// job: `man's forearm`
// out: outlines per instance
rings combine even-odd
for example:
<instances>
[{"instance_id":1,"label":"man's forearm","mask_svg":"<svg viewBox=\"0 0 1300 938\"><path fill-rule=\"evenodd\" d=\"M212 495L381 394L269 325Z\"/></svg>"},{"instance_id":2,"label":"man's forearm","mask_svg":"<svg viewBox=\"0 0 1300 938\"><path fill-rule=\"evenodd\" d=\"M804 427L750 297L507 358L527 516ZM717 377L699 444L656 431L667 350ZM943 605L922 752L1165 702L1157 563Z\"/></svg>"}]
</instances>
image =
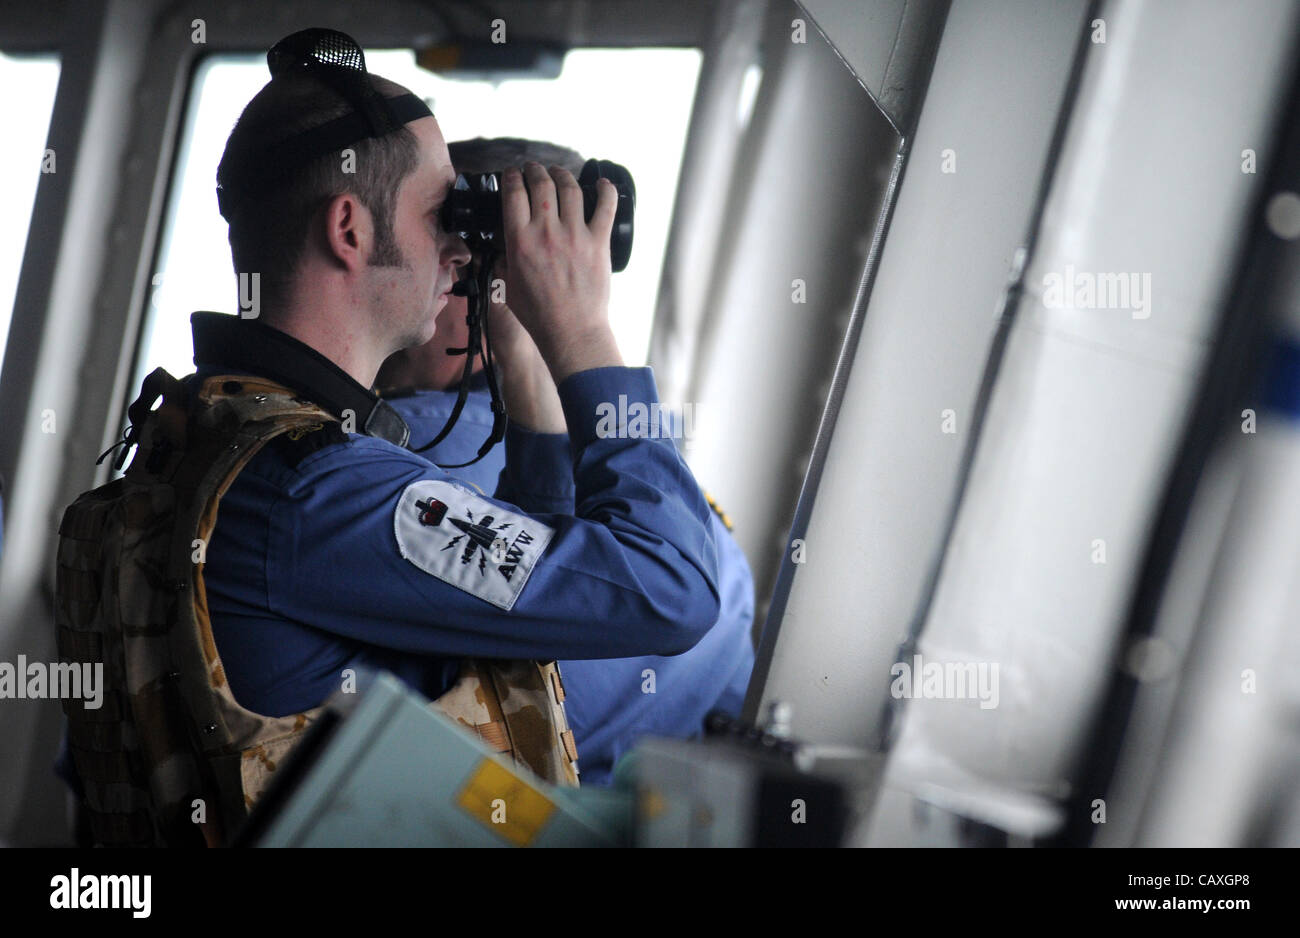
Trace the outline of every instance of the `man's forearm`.
<instances>
[{"instance_id":1,"label":"man's forearm","mask_svg":"<svg viewBox=\"0 0 1300 938\"><path fill-rule=\"evenodd\" d=\"M567 429L561 403L549 370L539 353L528 342L528 347L510 355L509 360L502 361L501 392L510 420L529 430L540 433L566 433Z\"/></svg>"},{"instance_id":2,"label":"man's forearm","mask_svg":"<svg viewBox=\"0 0 1300 938\"><path fill-rule=\"evenodd\" d=\"M561 343L544 358L535 345L522 335L503 353L501 391L511 420L534 432L549 433L566 433L567 428L556 387L569 376L581 371L624 364L611 330L606 326L589 335L575 336Z\"/></svg>"},{"instance_id":3,"label":"man's forearm","mask_svg":"<svg viewBox=\"0 0 1300 938\"><path fill-rule=\"evenodd\" d=\"M600 323L589 332L565 337L554 343L545 353L545 359L556 387L573 374L596 368L625 365L612 333L607 323Z\"/></svg>"}]
</instances>

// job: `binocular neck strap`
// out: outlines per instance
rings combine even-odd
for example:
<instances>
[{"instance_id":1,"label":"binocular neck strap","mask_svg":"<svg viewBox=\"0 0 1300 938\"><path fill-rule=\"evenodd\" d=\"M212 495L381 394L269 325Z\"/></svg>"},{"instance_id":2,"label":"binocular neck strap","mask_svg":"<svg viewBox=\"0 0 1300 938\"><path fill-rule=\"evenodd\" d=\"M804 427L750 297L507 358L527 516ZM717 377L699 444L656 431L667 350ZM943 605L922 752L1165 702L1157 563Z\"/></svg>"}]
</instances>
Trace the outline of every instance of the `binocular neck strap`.
<instances>
[{"instance_id":1,"label":"binocular neck strap","mask_svg":"<svg viewBox=\"0 0 1300 938\"><path fill-rule=\"evenodd\" d=\"M466 358L456 401L446 423L433 440L419 448L413 448L413 452L425 452L445 439L461 415L468 397L475 355L481 357L491 399L491 408L494 416L492 430L474 458L468 461L456 464L434 463L444 469L464 468L479 461L498 443L504 439L508 416L496 377L491 345L488 311L488 298L494 254L489 252L482 257L477 282L467 270L453 289L455 295L467 297L467 322L469 329L466 347L447 349L449 355L465 354Z\"/></svg>"}]
</instances>

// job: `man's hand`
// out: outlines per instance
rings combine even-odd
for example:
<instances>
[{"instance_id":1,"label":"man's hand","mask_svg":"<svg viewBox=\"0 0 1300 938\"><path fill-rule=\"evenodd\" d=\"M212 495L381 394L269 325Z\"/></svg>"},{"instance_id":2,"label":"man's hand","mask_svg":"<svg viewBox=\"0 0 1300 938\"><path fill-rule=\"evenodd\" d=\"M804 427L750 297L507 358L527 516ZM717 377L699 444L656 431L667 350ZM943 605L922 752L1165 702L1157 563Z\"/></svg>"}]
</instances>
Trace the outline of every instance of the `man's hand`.
<instances>
[{"instance_id":1,"label":"man's hand","mask_svg":"<svg viewBox=\"0 0 1300 938\"><path fill-rule=\"evenodd\" d=\"M522 174L516 169L502 173L503 220L508 268L506 279L508 305L534 340L557 386L573 372L623 363L607 321L610 271L609 241L617 203L617 189L607 180L599 180L596 206L590 225L584 219L582 192L572 174L559 167L552 167L549 174L537 163L527 163Z\"/></svg>"}]
</instances>

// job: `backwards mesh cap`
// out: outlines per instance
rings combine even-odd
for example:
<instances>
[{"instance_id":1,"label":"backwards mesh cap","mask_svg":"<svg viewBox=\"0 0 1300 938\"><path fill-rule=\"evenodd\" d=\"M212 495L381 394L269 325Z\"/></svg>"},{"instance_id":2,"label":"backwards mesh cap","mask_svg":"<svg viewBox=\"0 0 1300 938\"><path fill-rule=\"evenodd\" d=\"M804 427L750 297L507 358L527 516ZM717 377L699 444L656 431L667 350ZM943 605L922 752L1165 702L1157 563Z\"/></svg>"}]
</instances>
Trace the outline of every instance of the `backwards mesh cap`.
<instances>
[{"instance_id":1,"label":"backwards mesh cap","mask_svg":"<svg viewBox=\"0 0 1300 938\"><path fill-rule=\"evenodd\" d=\"M350 112L277 143L231 155L224 162L223 180L217 184L219 211L229 223L234 206L248 197L260 195L317 157L334 152L365 139L382 137L417 119L433 115L423 99L410 93L387 99L372 87L366 68L364 54L356 41L340 31L315 27L294 33L276 43L266 54L272 80L306 74L338 93L353 108Z\"/></svg>"}]
</instances>

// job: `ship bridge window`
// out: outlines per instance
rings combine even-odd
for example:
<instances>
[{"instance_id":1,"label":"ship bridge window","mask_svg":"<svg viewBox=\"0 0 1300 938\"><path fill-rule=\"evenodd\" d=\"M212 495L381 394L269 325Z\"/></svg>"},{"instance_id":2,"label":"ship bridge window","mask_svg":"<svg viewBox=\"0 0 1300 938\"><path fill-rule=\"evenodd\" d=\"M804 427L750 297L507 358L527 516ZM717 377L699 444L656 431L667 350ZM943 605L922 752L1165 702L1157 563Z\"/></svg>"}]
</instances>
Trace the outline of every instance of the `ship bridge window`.
<instances>
[{"instance_id":1,"label":"ship bridge window","mask_svg":"<svg viewBox=\"0 0 1300 938\"><path fill-rule=\"evenodd\" d=\"M47 150L47 137L60 71L59 57L51 54L23 55L0 55L0 87L23 91L6 95L3 112L6 141L0 148L0 179L5 180L5 207L11 222L0 227L0 364L3 359L40 174L58 171L57 154Z\"/></svg>"}]
</instances>

